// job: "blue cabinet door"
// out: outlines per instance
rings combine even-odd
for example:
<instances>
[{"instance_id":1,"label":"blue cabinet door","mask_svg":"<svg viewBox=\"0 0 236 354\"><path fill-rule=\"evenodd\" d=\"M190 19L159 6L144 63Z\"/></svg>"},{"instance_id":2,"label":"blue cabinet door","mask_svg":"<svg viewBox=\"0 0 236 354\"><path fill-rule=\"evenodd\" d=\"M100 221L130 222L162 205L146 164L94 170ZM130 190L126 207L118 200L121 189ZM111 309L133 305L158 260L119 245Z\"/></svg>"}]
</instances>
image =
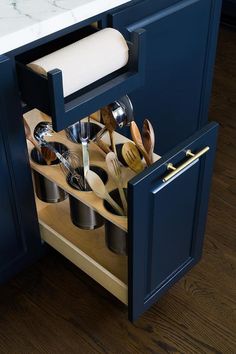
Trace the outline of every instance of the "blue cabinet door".
<instances>
[{"instance_id":1,"label":"blue cabinet door","mask_svg":"<svg viewBox=\"0 0 236 354\"><path fill-rule=\"evenodd\" d=\"M164 292L187 272L201 257L208 204L209 193L215 154L218 127L216 123L211 123L186 141L175 148L169 153L165 155L146 171L139 175L129 182L128 190L129 206L129 307L129 318L134 321L157 300ZM168 170L168 166L171 162L172 169Z\"/></svg>"},{"instance_id":2,"label":"blue cabinet door","mask_svg":"<svg viewBox=\"0 0 236 354\"><path fill-rule=\"evenodd\" d=\"M0 256L0 284L11 277L22 269L28 264L37 258L41 249L41 244L35 206L34 199L31 175L29 165L20 106L17 89L15 81L13 67L10 60L0 56L0 157Z\"/></svg>"},{"instance_id":3,"label":"blue cabinet door","mask_svg":"<svg viewBox=\"0 0 236 354\"><path fill-rule=\"evenodd\" d=\"M143 88L130 93L135 111L135 119L139 122L146 118L150 119L153 123L158 136L158 153L162 154L168 151L207 123L209 101L210 97L213 67L221 6L221 0L145 0L123 9L114 11L110 16L110 25L120 30L129 40L131 32L143 27L146 31L146 79Z\"/></svg>"}]
</instances>

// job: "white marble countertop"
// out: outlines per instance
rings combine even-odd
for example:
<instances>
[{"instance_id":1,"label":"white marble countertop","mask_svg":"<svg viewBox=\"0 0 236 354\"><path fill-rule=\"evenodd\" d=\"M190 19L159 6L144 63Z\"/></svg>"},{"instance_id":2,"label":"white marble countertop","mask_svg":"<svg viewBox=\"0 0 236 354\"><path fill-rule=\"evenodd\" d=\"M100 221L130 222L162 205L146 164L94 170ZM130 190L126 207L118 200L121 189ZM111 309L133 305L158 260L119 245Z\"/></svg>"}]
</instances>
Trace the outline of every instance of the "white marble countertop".
<instances>
[{"instance_id":1,"label":"white marble countertop","mask_svg":"<svg viewBox=\"0 0 236 354\"><path fill-rule=\"evenodd\" d=\"M0 54L2 54L53 33L91 17L115 7L128 2L132 0L0 0Z\"/></svg>"}]
</instances>

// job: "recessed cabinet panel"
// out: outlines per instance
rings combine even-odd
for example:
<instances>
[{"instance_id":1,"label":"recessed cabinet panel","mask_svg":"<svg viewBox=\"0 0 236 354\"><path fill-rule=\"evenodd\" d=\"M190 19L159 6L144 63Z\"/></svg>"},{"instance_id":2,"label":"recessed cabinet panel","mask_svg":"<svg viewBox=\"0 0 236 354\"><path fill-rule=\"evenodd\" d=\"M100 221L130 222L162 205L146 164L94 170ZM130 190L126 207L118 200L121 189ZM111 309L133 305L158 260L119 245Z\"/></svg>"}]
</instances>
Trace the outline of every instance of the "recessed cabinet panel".
<instances>
[{"instance_id":1,"label":"recessed cabinet panel","mask_svg":"<svg viewBox=\"0 0 236 354\"><path fill-rule=\"evenodd\" d=\"M217 128L216 123L211 123L158 161L151 167L129 182L129 226L129 248L130 252L129 259L129 313L130 319L134 320L156 301L162 294L199 260L201 256L207 211L209 192L216 146Z\"/></svg>"},{"instance_id":2,"label":"recessed cabinet panel","mask_svg":"<svg viewBox=\"0 0 236 354\"><path fill-rule=\"evenodd\" d=\"M146 32L146 81L143 87L130 94L135 110L136 119L140 123L147 117L152 121L155 129L158 133L158 154L162 155L191 135L207 123L209 99L211 90L212 70L212 60L216 43L216 32L219 16L217 11L220 11L221 0L184 0L180 1L172 0L157 1L153 0L146 0L122 10L114 12L111 16L111 25L119 30L128 38L131 32L138 28L144 28Z\"/></svg>"},{"instance_id":3,"label":"recessed cabinet panel","mask_svg":"<svg viewBox=\"0 0 236 354\"><path fill-rule=\"evenodd\" d=\"M193 235L192 235L195 213L195 209L197 198L200 163L199 161L191 166L172 181L165 183L151 191L150 210L149 233L150 237L148 245L147 270L148 275L146 287L146 292L149 296L155 290L158 283L159 285L178 269L183 266L191 257L191 246ZM164 231L165 237L162 236Z\"/></svg>"}]
</instances>

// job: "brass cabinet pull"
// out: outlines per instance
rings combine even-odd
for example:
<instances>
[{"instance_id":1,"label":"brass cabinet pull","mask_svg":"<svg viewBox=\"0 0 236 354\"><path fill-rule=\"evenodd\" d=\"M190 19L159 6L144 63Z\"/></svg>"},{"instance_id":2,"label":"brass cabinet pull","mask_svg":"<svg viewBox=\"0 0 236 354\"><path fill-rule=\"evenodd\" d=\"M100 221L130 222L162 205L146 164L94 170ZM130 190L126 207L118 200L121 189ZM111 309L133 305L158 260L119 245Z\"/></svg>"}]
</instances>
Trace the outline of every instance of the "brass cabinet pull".
<instances>
[{"instance_id":1,"label":"brass cabinet pull","mask_svg":"<svg viewBox=\"0 0 236 354\"><path fill-rule=\"evenodd\" d=\"M174 164L170 163L167 166L168 171L169 170L173 170L163 179L163 182L167 182L168 181L184 169L191 164L196 160L209 151L210 147L208 146L206 147L197 153L195 155L191 150L187 150L186 155L186 156L190 156L191 158L178 167L177 168L172 165Z\"/></svg>"}]
</instances>

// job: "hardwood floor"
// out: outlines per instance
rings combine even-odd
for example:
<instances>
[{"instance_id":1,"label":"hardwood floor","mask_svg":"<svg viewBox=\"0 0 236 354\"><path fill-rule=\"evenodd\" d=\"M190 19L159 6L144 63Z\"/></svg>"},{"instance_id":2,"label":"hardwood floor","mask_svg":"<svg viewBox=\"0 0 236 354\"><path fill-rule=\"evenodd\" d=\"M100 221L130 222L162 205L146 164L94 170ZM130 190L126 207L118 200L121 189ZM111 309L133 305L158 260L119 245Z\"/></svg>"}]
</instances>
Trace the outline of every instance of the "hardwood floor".
<instances>
[{"instance_id":1,"label":"hardwood floor","mask_svg":"<svg viewBox=\"0 0 236 354\"><path fill-rule=\"evenodd\" d=\"M235 161L236 151L236 32L222 28L219 42L210 118L219 122L221 126L209 213L204 251L202 261L138 321L133 325L127 321L127 311L124 306L57 253L52 253L1 288L0 297L0 353L69 353L182 353L186 354L215 353L236 354L236 165Z\"/></svg>"}]
</instances>

